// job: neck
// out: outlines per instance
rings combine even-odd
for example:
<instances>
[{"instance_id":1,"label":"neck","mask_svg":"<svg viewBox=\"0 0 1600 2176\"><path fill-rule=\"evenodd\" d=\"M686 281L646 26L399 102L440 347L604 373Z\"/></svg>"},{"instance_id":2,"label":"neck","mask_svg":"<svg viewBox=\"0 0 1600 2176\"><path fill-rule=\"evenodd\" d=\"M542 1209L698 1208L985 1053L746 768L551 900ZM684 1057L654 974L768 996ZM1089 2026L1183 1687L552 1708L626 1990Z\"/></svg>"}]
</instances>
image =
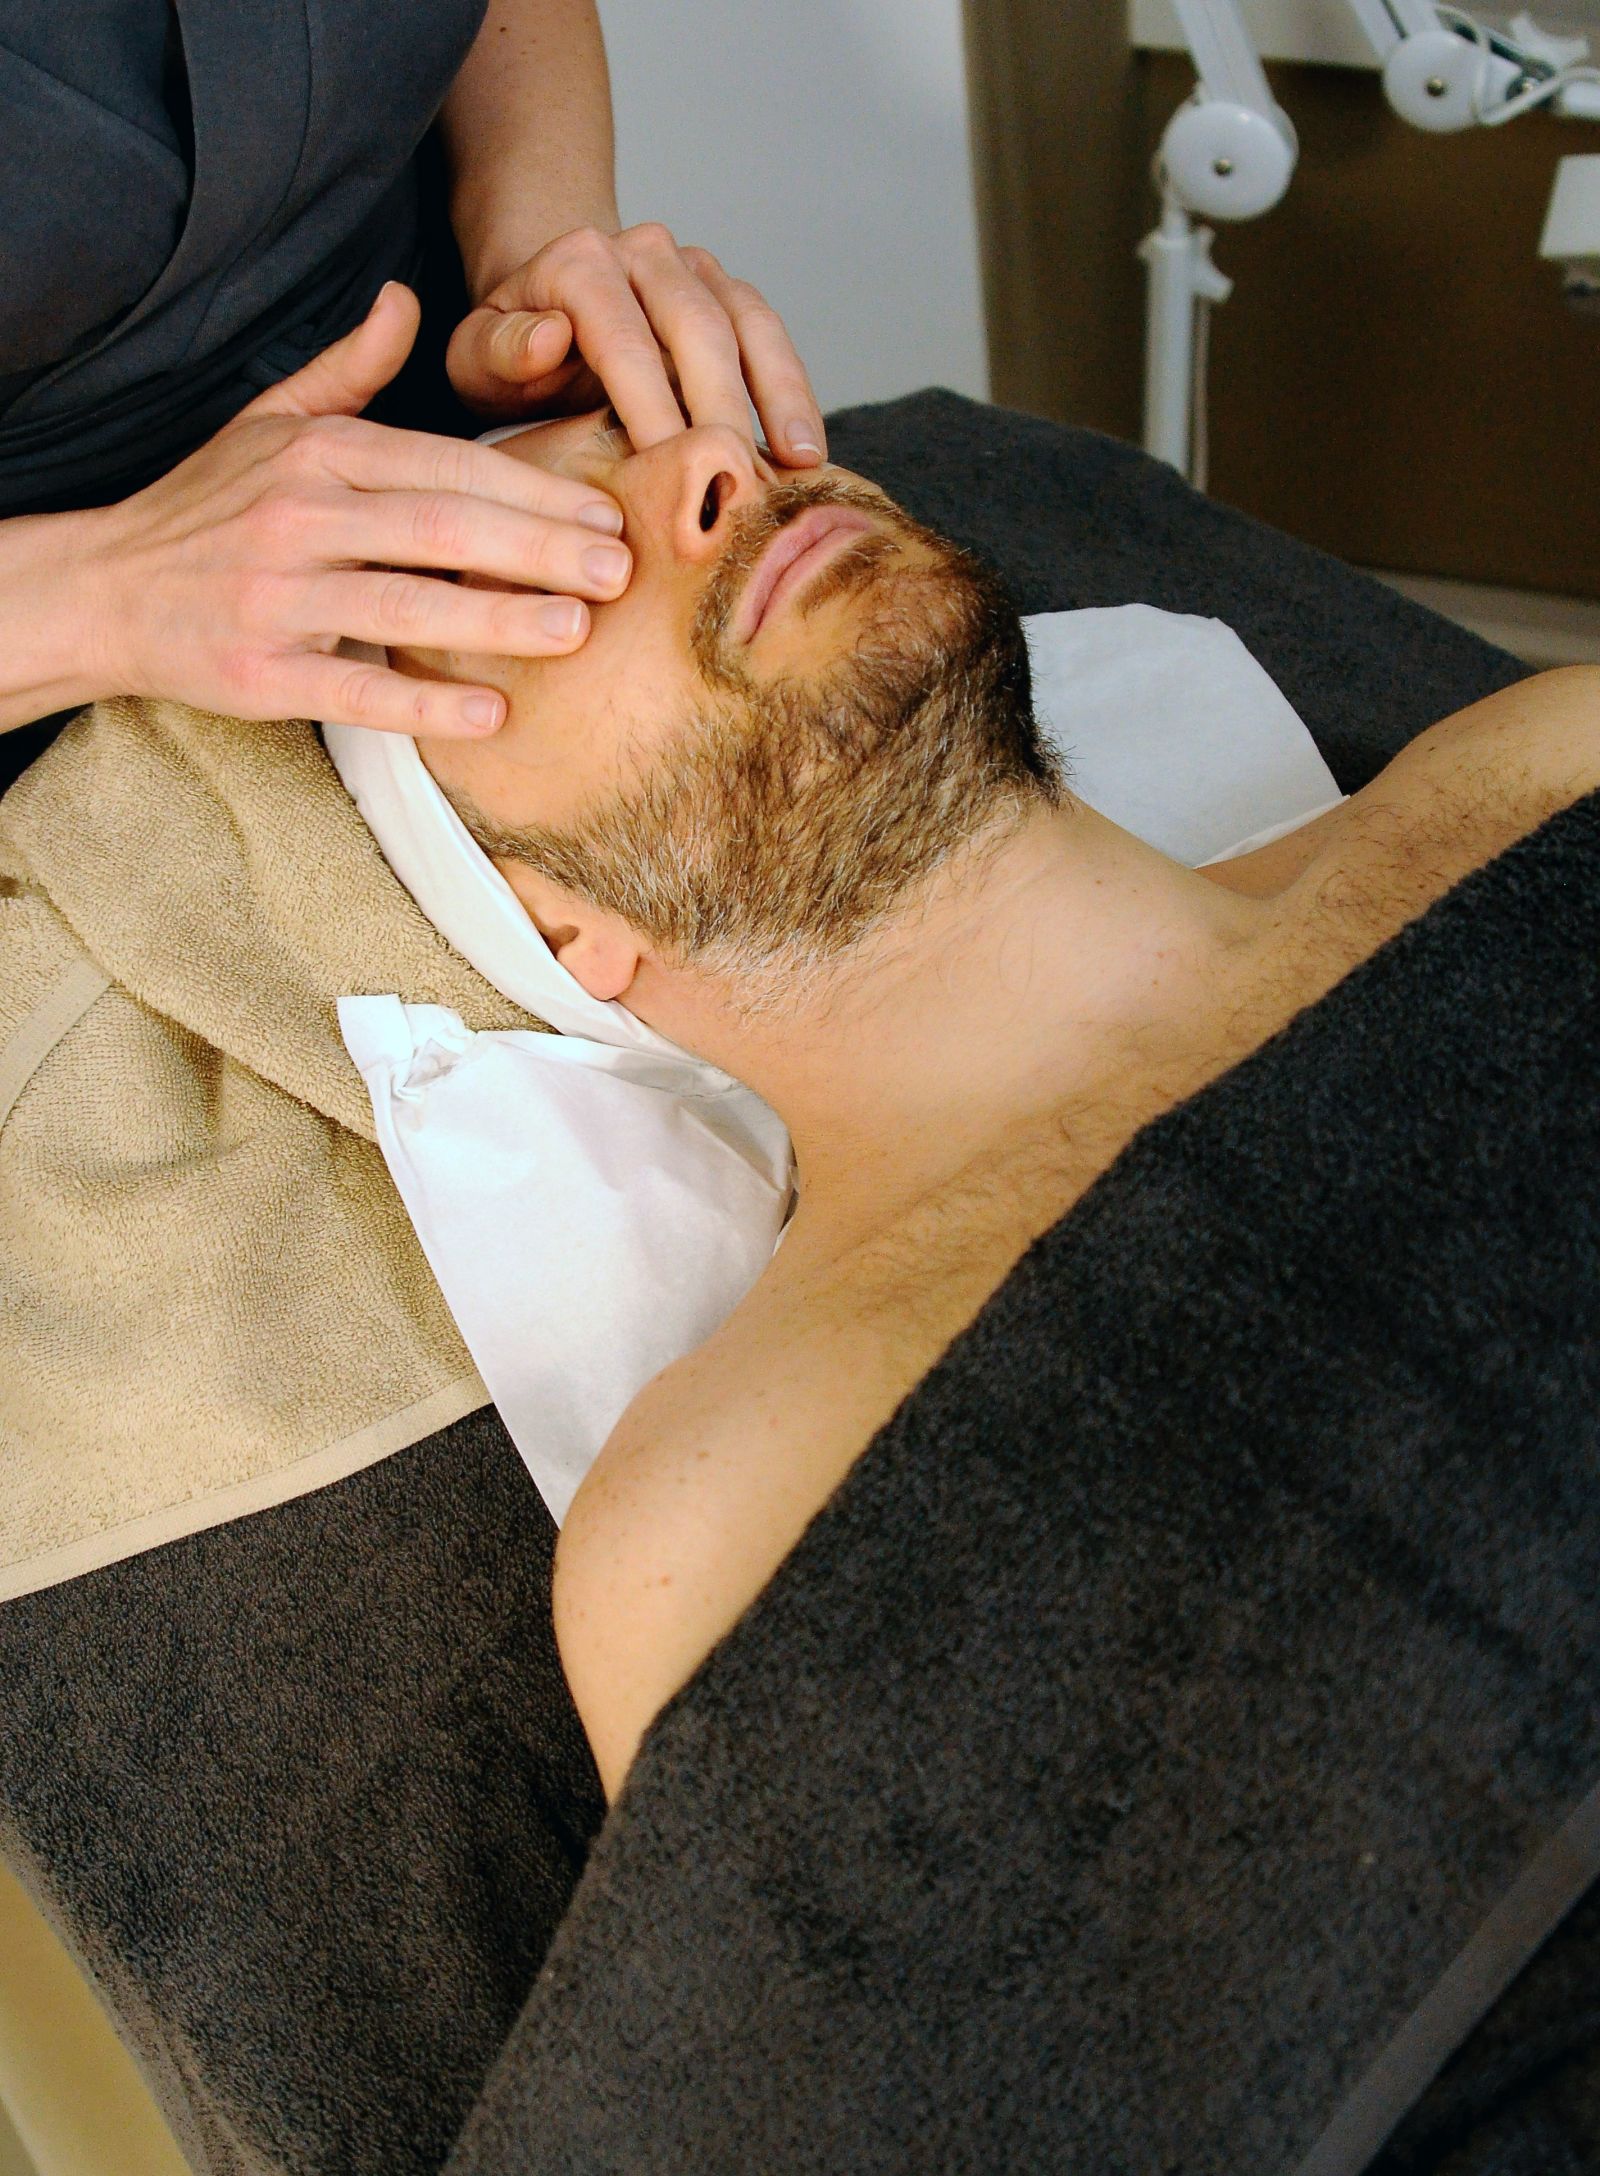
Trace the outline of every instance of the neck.
<instances>
[{"instance_id":1,"label":"neck","mask_svg":"<svg viewBox=\"0 0 1600 2176\"><path fill-rule=\"evenodd\" d=\"M1272 902L1242 897L1158 852L1080 803L1035 815L997 847L958 857L933 880L912 911L861 949L816 992L769 1014L742 1015L726 987L646 961L626 1001L651 1024L743 1081L779 1111L793 1134L804 1198L880 1200L936 1183L1025 1120L1111 1090L1119 1076L1177 1050L1224 1001L1249 952L1277 920Z\"/></svg>"}]
</instances>

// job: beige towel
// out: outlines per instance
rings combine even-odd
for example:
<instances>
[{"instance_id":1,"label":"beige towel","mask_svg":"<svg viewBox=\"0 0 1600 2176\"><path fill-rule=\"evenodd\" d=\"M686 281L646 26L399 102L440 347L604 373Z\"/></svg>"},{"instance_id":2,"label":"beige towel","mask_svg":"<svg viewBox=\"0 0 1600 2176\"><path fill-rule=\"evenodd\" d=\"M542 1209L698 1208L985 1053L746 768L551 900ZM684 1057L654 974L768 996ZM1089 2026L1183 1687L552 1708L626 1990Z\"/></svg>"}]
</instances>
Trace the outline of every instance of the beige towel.
<instances>
[{"instance_id":1,"label":"beige towel","mask_svg":"<svg viewBox=\"0 0 1600 2176\"><path fill-rule=\"evenodd\" d=\"M427 1434L487 1401L376 1151L364 1087L339 1038L335 1002L344 993L386 992L454 1008L473 1029L541 1026L498 994L428 925L384 862L307 723L244 724L165 703L113 701L83 714L0 802L0 1601L330 1482Z\"/></svg>"}]
</instances>

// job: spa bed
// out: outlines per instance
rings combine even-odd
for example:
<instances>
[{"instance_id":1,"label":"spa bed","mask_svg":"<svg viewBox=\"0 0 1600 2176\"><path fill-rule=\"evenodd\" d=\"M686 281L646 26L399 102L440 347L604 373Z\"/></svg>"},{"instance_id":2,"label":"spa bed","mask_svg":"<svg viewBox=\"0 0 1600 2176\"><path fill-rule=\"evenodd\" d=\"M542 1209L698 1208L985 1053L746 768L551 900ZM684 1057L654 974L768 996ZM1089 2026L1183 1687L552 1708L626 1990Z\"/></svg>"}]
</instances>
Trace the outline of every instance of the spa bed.
<instances>
[{"instance_id":1,"label":"spa bed","mask_svg":"<svg viewBox=\"0 0 1600 2176\"><path fill-rule=\"evenodd\" d=\"M609 1824L548 1628L551 1523L494 1414L483 1411L333 1487L0 1607L0 1846L93 1977L203 2176L476 2176L614 2170L1295 2170L1600 1767L1595 1486L1595 1123L1576 1054L1593 1049L1600 817L1586 805L1472 881L1258 1057L1149 1132L1024 1263L874 1446L757 1606L660 1721ZM1291 699L1347 792L1431 721L1521 676L1517 662L1337 563L1205 499L1128 446L933 392L831 419L833 453L997 564L1027 612L1136 601L1227 620ZM1600 1963L1600 1912L1582 1898L1432 2086L1419 2058L1401 2144L1345 2165L1497 2176L1595 2166L1600 2075L1584 1987Z\"/></svg>"}]
</instances>

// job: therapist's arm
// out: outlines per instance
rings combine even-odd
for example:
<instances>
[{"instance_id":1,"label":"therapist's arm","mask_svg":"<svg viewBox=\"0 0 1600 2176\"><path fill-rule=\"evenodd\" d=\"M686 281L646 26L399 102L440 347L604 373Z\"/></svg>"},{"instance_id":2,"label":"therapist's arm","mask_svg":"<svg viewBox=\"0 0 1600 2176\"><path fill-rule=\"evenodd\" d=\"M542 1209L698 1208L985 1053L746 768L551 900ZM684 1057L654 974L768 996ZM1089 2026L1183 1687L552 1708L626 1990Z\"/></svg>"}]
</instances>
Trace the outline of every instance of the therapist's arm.
<instances>
[{"instance_id":1,"label":"therapist's arm","mask_svg":"<svg viewBox=\"0 0 1600 2176\"><path fill-rule=\"evenodd\" d=\"M485 20L442 108L440 120L451 171L451 216L473 302L477 303L549 241L570 230L588 225L609 233L617 229L609 78L595 0L490 0Z\"/></svg>"},{"instance_id":2,"label":"therapist's arm","mask_svg":"<svg viewBox=\"0 0 1600 2176\"><path fill-rule=\"evenodd\" d=\"M683 246L654 222L619 230L615 199L609 82L595 0L491 0L485 20L441 111L441 125L451 172L451 214L474 304L450 343L447 368L460 396L496 421L611 403L640 450L693 423L726 425L748 435L750 401L778 460L799 468L820 462L826 449L820 409L782 319L752 285L730 276L706 250Z\"/></svg>"},{"instance_id":3,"label":"therapist's arm","mask_svg":"<svg viewBox=\"0 0 1600 2176\"><path fill-rule=\"evenodd\" d=\"M111 690L95 666L96 630L86 625L85 576L97 547L92 517L71 513L0 519L0 732L85 703Z\"/></svg>"}]
</instances>

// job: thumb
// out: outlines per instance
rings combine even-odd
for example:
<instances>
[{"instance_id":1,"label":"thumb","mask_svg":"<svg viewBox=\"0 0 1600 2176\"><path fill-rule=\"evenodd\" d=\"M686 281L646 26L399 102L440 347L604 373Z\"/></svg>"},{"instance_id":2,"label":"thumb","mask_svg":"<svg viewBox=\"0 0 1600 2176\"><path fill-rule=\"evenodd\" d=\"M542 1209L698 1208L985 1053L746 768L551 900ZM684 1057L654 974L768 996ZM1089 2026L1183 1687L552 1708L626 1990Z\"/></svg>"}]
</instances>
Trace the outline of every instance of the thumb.
<instances>
[{"instance_id":1,"label":"thumb","mask_svg":"<svg viewBox=\"0 0 1600 2176\"><path fill-rule=\"evenodd\" d=\"M243 412L247 415L306 415L358 414L398 372L412 348L420 322L420 305L410 288L391 280L382 287L361 323L295 372L257 397Z\"/></svg>"},{"instance_id":2,"label":"thumb","mask_svg":"<svg viewBox=\"0 0 1600 2176\"><path fill-rule=\"evenodd\" d=\"M546 382L568 362L573 340L573 325L561 310L502 309L485 304L470 312L457 326L447 348L446 372L462 401L486 413L521 411L545 390Z\"/></svg>"}]
</instances>

